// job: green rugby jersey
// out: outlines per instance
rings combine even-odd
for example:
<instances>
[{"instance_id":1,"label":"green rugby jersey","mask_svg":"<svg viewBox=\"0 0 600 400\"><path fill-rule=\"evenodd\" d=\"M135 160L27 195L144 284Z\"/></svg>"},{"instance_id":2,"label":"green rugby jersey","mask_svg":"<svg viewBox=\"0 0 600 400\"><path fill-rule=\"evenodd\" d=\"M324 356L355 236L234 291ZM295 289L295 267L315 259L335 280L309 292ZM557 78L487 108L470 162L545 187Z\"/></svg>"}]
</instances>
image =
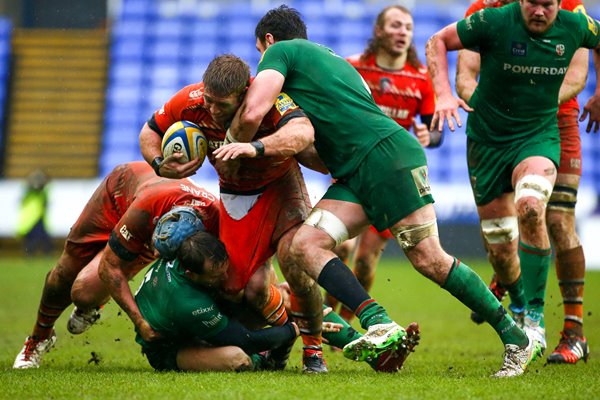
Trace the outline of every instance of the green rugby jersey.
<instances>
[{"instance_id":1,"label":"green rugby jersey","mask_svg":"<svg viewBox=\"0 0 600 400\"><path fill-rule=\"evenodd\" d=\"M479 83L469 103L475 111L469 114L467 126L467 135L474 140L494 146L500 146L535 135L550 135L558 138L557 115L559 89L574 53L579 47L596 48L600 40L598 22L583 14L560 10L552 27L543 35L534 35L528 32L522 16L519 2L499 8L486 8L458 22L457 27L458 34L464 47L478 51L481 57L481 66Z\"/></svg>"},{"instance_id":2,"label":"green rugby jersey","mask_svg":"<svg viewBox=\"0 0 600 400\"><path fill-rule=\"evenodd\" d=\"M204 339L214 336L224 329L228 323L228 318L220 312L214 300L201 288L196 285L184 275L184 270L179 264L179 260L169 261L159 259L152 264L135 296L136 302L142 315L154 330L160 332L165 339L150 343L146 343L138 333L135 340L145 348L149 348L177 343L188 343L192 339Z\"/></svg>"},{"instance_id":3,"label":"green rugby jersey","mask_svg":"<svg viewBox=\"0 0 600 400\"><path fill-rule=\"evenodd\" d=\"M283 91L288 95L300 106L310 119L315 129L315 148L334 178L343 178L351 175L371 149L383 139L393 134L403 134L407 140L415 140L410 134L390 118L385 115L375 103L365 82L353 66L326 47L303 39L296 39L277 42L268 48L258 66L258 72L270 69L276 70L285 76Z\"/></svg>"}]
</instances>

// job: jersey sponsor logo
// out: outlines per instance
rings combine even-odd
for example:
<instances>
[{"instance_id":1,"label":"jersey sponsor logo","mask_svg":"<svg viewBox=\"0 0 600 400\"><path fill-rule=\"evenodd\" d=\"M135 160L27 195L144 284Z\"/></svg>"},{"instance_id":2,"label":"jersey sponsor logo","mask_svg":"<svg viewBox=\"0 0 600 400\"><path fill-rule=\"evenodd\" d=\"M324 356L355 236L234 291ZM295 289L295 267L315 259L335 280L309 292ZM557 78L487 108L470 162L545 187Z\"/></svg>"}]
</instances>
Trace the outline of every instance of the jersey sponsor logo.
<instances>
[{"instance_id":1,"label":"jersey sponsor logo","mask_svg":"<svg viewBox=\"0 0 600 400\"><path fill-rule=\"evenodd\" d=\"M556 52L558 56L562 56L563 55L565 51L565 47L564 44L557 44L556 47Z\"/></svg>"},{"instance_id":2,"label":"jersey sponsor logo","mask_svg":"<svg viewBox=\"0 0 600 400\"><path fill-rule=\"evenodd\" d=\"M399 119L407 119L409 115L409 110L403 109L399 109L397 108L380 105L379 108L388 116L392 118Z\"/></svg>"},{"instance_id":3,"label":"jersey sponsor logo","mask_svg":"<svg viewBox=\"0 0 600 400\"><path fill-rule=\"evenodd\" d=\"M385 77L380 79L378 83L370 81L368 83L370 90L375 92L379 94L390 94L402 96L411 98L422 99L422 94L419 89L415 89L408 87L400 89L388 78Z\"/></svg>"},{"instance_id":4,"label":"jersey sponsor logo","mask_svg":"<svg viewBox=\"0 0 600 400\"><path fill-rule=\"evenodd\" d=\"M215 197L211 194L203 190L195 188L192 187L184 184L180 184L180 187L182 191L190 193L198 197L200 197L205 198L211 201L215 201Z\"/></svg>"},{"instance_id":5,"label":"jersey sponsor logo","mask_svg":"<svg viewBox=\"0 0 600 400\"><path fill-rule=\"evenodd\" d=\"M475 14L473 14L471 15L465 19L466 26L467 30L472 30L473 28L472 23L473 25L473 19ZM480 13L481 11L477 12Z\"/></svg>"},{"instance_id":6,"label":"jersey sponsor logo","mask_svg":"<svg viewBox=\"0 0 600 400\"><path fill-rule=\"evenodd\" d=\"M431 194L431 188L428 177L428 166L422 166L411 170L412 176L420 196L421 197Z\"/></svg>"},{"instance_id":7,"label":"jersey sponsor logo","mask_svg":"<svg viewBox=\"0 0 600 400\"><path fill-rule=\"evenodd\" d=\"M527 55L527 45L526 43L518 42L513 41L511 47L511 53L514 57L515 56L523 57Z\"/></svg>"},{"instance_id":8,"label":"jersey sponsor logo","mask_svg":"<svg viewBox=\"0 0 600 400\"><path fill-rule=\"evenodd\" d=\"M598 26L595 20L592 18L586 15L587 20L588 24L588 28L596 37L598 34Z\"/></svg>"},{"instance_id":9,"label":"jersey sponsor logo","mask_svg":"<svg viewBox=\"0 0 600 400\"><path fill-rule=\"evenodd\" d=\"M564 75L567 71L568 67L547 67L535 66L515 65L507 63L504 63L503 70L509 70L513 73L522 74L547 75L552 75L550 76L559 75Z\"/></svg>"},{"instance_id":10,"label":"jersey sponsor logo","mask_svg":"<svg viewBox=\"0 0 600 400\"><path fill-rule=\"evenodd\" d=\"M219 141L215 140L209 140L208 143L208 148L213 151L223 146L224 145L224 141L223 140Z\"/></svg>"},{"instance_id":11,"label":"jersey sponsor logo","mask_svg":"<svg viewBox=\"0 0 600 400\"><path fill-rule=\"evenodd\" d=\"M201 307L193 311L192 310L192 315L196 316L208 313L214 311L215 307L215 305L214 304L209 307Z\"/></svg>"},{"instance_id":12,"label":"jersey sponsor logo","mask_svg":"<svg viewBox=\"0 0 600 400\"><path fill-rule=\"evenodd\" d=\"M283 115L286 111L298 108L298 107L293 100L286 93L282 92L281 92L277 98L275 102L275 105L280 114Z\"/></svg>"},{"instance_id":13,"label":"jersey sponsor logo","mask_svg":"<svg viewBox=\"0 0 600 400\"><path fill-rule=\"evenodd\" d=\"M125 240L128 241L132 238L132 235L128 230L125 224L119 229L119 231Z\"/></svg>"},{"instance_id":14,"label":"jersey sponsor logo","mask_svg":"<svg viewBox=\"0 0 600 400\"><path fill-rule=\"evenodd\" d=\"M203 324L208 327L212 327L218 324L222 319L222 314L218 313L215 317L210 320L206 321L202 321Z\"/></svg>"},{"instance_id":15,"label":"jersey sponsor logo","mask_svg":"<svg viewBox=\"0 0 600 400\"><path fill-rule=\"evenodd\" d=\"M191 91L189 94L189 98L192 99L196 99L202 97L204 92L203 89L196 89L198 90Z\"/></svg>"}]
</instances>

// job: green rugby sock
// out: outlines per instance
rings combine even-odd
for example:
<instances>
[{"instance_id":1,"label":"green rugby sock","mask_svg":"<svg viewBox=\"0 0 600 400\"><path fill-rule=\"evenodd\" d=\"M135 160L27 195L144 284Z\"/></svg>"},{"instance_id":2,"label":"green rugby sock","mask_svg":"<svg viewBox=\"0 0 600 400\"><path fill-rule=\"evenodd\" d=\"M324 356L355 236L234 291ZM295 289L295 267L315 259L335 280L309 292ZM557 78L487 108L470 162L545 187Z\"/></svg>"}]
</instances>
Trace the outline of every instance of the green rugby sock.
<instances>
[{"instance_id":1,"label":"green rugby sock","mask_svg":"<svg viewBox=\"0 0 600 400\"><path fill-rule=\"evenodd\" d=\"M531 246L519 241L518 251L520 259L521 269L521 276L524 284L525 294L528 301L527 310L537 313L543 316L545 299L545 294L549 268L551 263L552 248L542 249ZM543 327L543 317L540 325Z\"/></svg>"},{"instance_id":2,"label":"green rugby sock","mask_svg":"<svg viewBox=\"0 0 600 400\"><path fill-rule=\"evenodd\" d=\"M527 304L527 298L525 292L523 280L520 275L516 281L509 285L504 285L509 293L510 299L511 301L510 308L513 312L519 310L524 310Z\"/></svg>"},{"instance_id":3,"label":"green rugby sock","mask_svg":"<svg viewBox=\"0 0 600 400\"><path fill-rule=\"evenodd\" d=\"M507 313L500 303L477 274L466 265L455 259L445 283L442 287L468 307L483 317L496 331L504 344L516 344L522 347L527 345L528 341L527 337L522 330L517 327L514 321Z\"/></svg>"},{"instance_id":4,"label":"green rugby sock","mask_svg":"<svg viewBox=\"0 0 600 400\"><path fill-rule=\"evenodd\" d=\"M381 306L373 299L368 299L359 305L355 312L360 321L361 328L367 329L371 326L377 324L384 324L393 322L389 317L385 309Z\"/></svg>"},{"instance_id":5,"label":"green rugby sock","mask_svg":"<svg viewBox=\"0 0 600 400\"><path fill-rule=\"evenodd\" d=\"M322 335L324 340L326 340L329 345L334 346L339 348L343 348L347 344L356 339L360 338L362 335L353 328L343 319L336 313L333 311L327 315L323 317L323 322L330 322L340 324L343 326L339 332L323 332Z\"/></svg>"}]
</instances>

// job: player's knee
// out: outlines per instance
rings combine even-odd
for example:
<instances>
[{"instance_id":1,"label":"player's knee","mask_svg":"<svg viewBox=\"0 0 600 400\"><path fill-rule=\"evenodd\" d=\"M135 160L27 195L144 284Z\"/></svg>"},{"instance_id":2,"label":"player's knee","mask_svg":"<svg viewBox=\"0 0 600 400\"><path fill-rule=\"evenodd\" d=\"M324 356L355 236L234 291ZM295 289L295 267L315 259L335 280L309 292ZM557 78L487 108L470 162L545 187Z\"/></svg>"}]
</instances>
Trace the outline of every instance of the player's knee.
<instances>
[{"instance_id":1,"label":"player's knee","mask_svg":"<svg viewBox=\"0 0 600 400\"><path fill-rule=\"evenodd\" d=\"M550 198L552 192L553 186L547 179L541 176L532 174L523 177L515 184L515 203L519 220L525 223L536 223L545 217L546 206Z\"/></svg>"},{"instance_id":2,"label":"player's knee","mask_svg":"<svg viewBox=\"0 0 600 400\"><path fill-rule=\"evenodd\" d=\"M233 371L244 371L253 369L253 364L251 358L240 348L232 347L229 354L228 358L227 369Z\"/></svg>"},{"instance_id":3,"label":"player's knee","mask_svg":"<svg viewBox=\"0 0 600 400\"><path fill-rule=\"evenodd\" d=\"M333 213L327 210L318 208L314 208L304 223L304 224L318 229L326 234L333 242L327 247L332 248L340 245L344 242L349 239L349 232L343 221L342 221ZM326 238L324 241L330 242Z\"/></svg>"},{"instance_id":4,"label":"player's knee","mask_svg":"<svg viewBox=\"0 0 600 400\"><path fill-rule=\"evenodd\" d=\"M502 245L513 242L519 235L517 216L509 216L507 217L489 219L483 219L480 224L482 235L485 241L488 246Z\"/></svg>"},{"instance_id":5,"label":"player's knee","mask_svg":"<svg viewBox=\"0 0 600 400\"><path fill-rule=\"evenodd\" d=\"M420 224L397 226L390 228L391 233L396 239L403 251L406 253L414 249L420 242L429 237L439 237L436 219Z\"/></svg>"}]
</instances>

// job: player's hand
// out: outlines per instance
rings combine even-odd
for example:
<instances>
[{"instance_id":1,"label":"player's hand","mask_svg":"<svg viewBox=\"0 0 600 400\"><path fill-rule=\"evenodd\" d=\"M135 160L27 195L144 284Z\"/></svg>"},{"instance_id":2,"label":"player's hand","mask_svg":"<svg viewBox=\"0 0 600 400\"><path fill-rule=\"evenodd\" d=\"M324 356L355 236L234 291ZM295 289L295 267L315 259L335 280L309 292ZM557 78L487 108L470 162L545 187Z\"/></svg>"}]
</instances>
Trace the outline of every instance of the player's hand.
<instances>
[{"instance_id":1,"label":"player's hand","mask_svg":"<svg viewBox=\"0 0 600 400\"><path fill-rule=\"evenodd\" d=\"M215 155L216 159L220 159L224 161L233 160L237 158L253 158L257 156L257 152L256 148L249 143L235 142L237 143L233 143L227 144L213 151L214 156Z\"/></svg>"},{"instance_id":2,"label":"player's hand","mask_svg":"<svg viewBox=\"0 0 600 400\"><path fill-rule=\"evenodd\" d=\"M454 122L455 120L458 127L463 126L458 111L459 106L468 112L473 112L472 108L468 106L464 100L450 95L442 97L438 98L432 120L430 130L435 130L437 125L437 131L442 131L446 120L448 121L448 126L451 131L455 131L455 126Z\"/></svg>"},{"instance_id":3,"label":"player's hand","mask_svg":"<svg viewBox=\"0 0 600 400\"><path fill-rule=\"evenodd\" d=\"M160 166L159 170L162 177L174 179L179 179L188 177L194 175L201 166L204 160L195 159L185 163L182 163L179 161L182 156L182 153L174 153L171 155L164 159Z\"/></svg>"},{"instance_id":4,"label":"player's hand","mask_svg":"<svg viewBox=\"0 0 600 400\"><path fill-rule=\"evenodd\" d=\"M217 171L219 175L226 179L230 179L238 177L238 173L240 166L240 159L233 160L233 159L225 161L222 159L216 159L214 166Z\"/></svg>"},{"instance_id":5,"label":"player's hand","mask_svg":"<svg viewBox=\"0 0 600 400\"><path fill-rule=\"evenodd\" d=\"M327 333L332 333L339 332L343 327L343 325L338 323L329 322L323 321L322 324L322 332ZM324 317L334 310L330 307L326 307L328 308L323 309L323 317Z\"/></svg>"},{"instance_id":6,"label":"player's hand","mask_svg":"<svg viewBox=\"0 0 600 400\"><path fill-rule=\"evenodd\" d=\"M137 328L137 330L142 337L144 341L149 342L151 342L159 339L162 337L160 333L157 332L150 326L146 320L142 320L138 323Z\"/></svg>"},{"instance_id":7,"label":"player's hand","mask_svg":"<svg viewBox=\"0 0 600 400\"><path fill-rule=\"evenodd\" d=\"M593 127L593 132L597 133L600 127L600 94L594 94L588 101L584 107L583 112L579 120L582 123L589 115L589 119L586 128L586 132L589 133Z\"/></svg>"},{"instance_id":8,"label":"player's hand","mask_svg":"<svg viewBox=\"0 0 600 400\"><path fill-rule=\"evenodd\" d=\"M425 147L429 146L431 136L428 128L424 123L419 122L413 117L412 123L413 131L417 139L422 146Z\"/></svg>"}]
</instances>

